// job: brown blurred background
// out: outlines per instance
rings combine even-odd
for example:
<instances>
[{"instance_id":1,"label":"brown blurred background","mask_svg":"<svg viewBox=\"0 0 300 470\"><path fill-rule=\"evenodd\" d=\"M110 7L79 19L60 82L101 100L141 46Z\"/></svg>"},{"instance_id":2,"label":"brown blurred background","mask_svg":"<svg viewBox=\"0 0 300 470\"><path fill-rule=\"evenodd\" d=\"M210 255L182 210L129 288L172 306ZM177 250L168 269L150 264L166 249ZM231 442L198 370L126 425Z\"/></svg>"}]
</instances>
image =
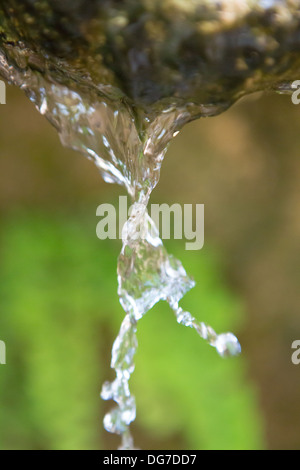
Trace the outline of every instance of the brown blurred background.
<instances>
[{"instance_id":1,"label":"brown blurred background","mask_svg":"<svg viewBox=\"0 0 300 470\"><path fill-rule=\"evenodd\" d=\"M205 203L205 245L212 246L222 259L222 271L227 287L242 300L246 313L246 320L237 333L241 341L248 366L246 374L257 390L257 403L263 423L263 446L270 449L300 449L300 367L291 362L291 343L300 337L300 217L300 183L299 134L300 108L292 104L288 96L272 94L254 96L243 100L221 116L203 119L187 125L170 145L162 169L160 182L152 196L156 202ZM121 189L104 183L92 164L80 155L62 147L54 129L34 108L20 90L7 86L7 104L1 106L0 147L0 202L1 232L5 231L7 217L30 211L42 212L47 217L57 213L71 212L74 217L85 212L96 225L95 210L100 203L116 199ZM103 355L109 363L109 350ZM169 445L171 441L165 440L164 445ZM108 350L111 343L107 341Z\"/></svg>"}]
</instances>

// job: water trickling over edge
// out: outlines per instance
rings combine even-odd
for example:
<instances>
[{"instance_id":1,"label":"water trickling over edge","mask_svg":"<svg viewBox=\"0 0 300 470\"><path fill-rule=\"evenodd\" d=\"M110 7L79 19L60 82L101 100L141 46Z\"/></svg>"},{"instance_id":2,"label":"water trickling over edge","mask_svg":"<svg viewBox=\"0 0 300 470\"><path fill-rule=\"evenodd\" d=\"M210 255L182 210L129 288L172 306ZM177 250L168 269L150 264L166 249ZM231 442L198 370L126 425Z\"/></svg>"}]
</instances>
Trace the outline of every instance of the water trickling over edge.
<instances>
[{"instance_id":1,"label":"water trickling over edge","mask_svg":"<svg viewBox=\"0 0 300 470\"><path fill-rule=\"evenodd\" d=\"M153 117L135 113L132 108L122 101L112 101L100 93L83 96L77 92L62 85L46 79L39 73L13 66L7 63L5 56L0 53L0 73L9 81L23 89L37 108L57 128L62 144L81 152L95 163L106 182L117 183L125 187L133 202L131 213L123 228L122 247L118 262L118 291L120 302L125 312L125 317L112 349L111 367L115 370L116 378L112 383L105 382L100 396L105 400L113 399L117 405L104 417L104 427L108 431L122 436L121 449L130 449L134 446L129 426L136 416L136 404L129 388L129 380L134 368L134 358L137 348L137 324L139 319L160 300L167 301L174 313L178 323L192 328L223 356L238 355L241 349L237 338L231 333L217 335L211 327L197 320L188 312L182 310L178 303L184 294L194 286L194 282L187 274L180 261L167 253L160 238L157 230L147 211L147 205L152 191L158 182L162 162L169 142L185 123L189 121L197 114L214 114L217 110L189 105L180 108L170 107Z\"/></svg>"}]
</instances>

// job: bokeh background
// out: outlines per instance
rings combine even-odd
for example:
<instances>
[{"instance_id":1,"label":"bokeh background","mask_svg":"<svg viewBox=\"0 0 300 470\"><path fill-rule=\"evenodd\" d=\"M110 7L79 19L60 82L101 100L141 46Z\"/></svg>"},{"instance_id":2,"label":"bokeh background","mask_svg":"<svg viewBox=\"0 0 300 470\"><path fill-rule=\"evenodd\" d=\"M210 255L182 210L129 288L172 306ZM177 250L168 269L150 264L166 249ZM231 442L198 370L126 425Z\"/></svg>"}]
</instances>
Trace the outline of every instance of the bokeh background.
<instances>
[{"instance_id":1,"label":"bokeh background","mask_svg":"<svg viewBox=\"0 0 300 470\"><path fill-rule=\"evenodd\" d=\"M232 331L239 337L243 352L239 358L223 359L191 330L177 324L168 306L163 303L156 306L140 321L138 335L139 347L131 387L136 397L138 410L137 419L132 427L137 447L148 449L300 449L300 367L291 362L291 343L300 337L299 300L300 256L299 246L300 224L300 183L299 134L300 108L292 104L288 96L272 94L254 96L243 100L221 116L199 120L188 125L170 145L162 170L160 183L153 193L152 202L205 203L205 246L200 252L185 251L184 241L166 241L167 248L182 260L184 267L196 280L197 286L188 293L181 303L199 319L206 321L218 331ZM102 429L102 417L113 404L101 401L99 394L103 382L115 377L109 366L111 346L124 316L117 295L116 263L121 241L99 241L96 236L96 207L105 202L117 203L123 189L103 182L92 163L79 154L62 147L56 132L19 90L7 86L7 104L0 107L0 339L7 343L7 365L0 365L0 445L2 449L115 449L120 441Z\"/></svg>"}]
</instances>

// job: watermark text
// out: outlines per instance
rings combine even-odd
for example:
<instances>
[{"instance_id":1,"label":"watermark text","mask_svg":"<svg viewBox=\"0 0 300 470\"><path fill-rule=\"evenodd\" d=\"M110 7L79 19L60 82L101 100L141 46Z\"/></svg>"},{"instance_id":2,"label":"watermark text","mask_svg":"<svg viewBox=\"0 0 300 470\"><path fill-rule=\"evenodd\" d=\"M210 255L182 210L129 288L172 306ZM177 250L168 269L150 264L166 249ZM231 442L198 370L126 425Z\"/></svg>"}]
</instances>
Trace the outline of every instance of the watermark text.
<instances>
[{"instance_id":1,"label":"watermark text","mask_svg":"<svg viewBox=\"0 0 300 470\"><path fill-rule=\"evenodd\" d=\"M292 93L291 97L292 103L296 105L300 104L300 80L296 80L292 83L291 87L296 90Z\"/></svg>"},{"instance_id":2,"label":"watermark text","mask_svg":"<svg viewBox=\"0 0 300 470\"><path fill-rule=\"evenodd\" d=\"M4 81L0 80L0 104L6 104L6 86Z\"/></svg>"},{"instance_id":3,"label":"watermark text","mask_svg":"<svg viewBox=\"0 0 300 470\"><path fill-rule=\"evenodd\" d=\"M300 364L300 340L294 340L291 346L291 348L295 350L292 354L291 359L292 363L296 365Z\"/></svg>"},{"instance_id":4,"label":"watermark text","mask_svg":"<svg viewBox=\"0 0 300 470\"><path fill-rule=\"evenodd\" d=\"M102 204L97 207L96 214L100 219L97 225L96 230L97 237L102 240L108 239L117 239L132 238L132 228L134 232L135 239L139 238L144 239L149 235L153 237L160 235L162 239L186 239L185 248L188 250L199 250L203 248L204 242L204 204L184 204L183 206L175 203L171 205L165 204L151 204L149 212L150 220L144 217L144 207L140 204L134 204L128 208L127 196L120 196L119 201L118 218L117 211L112 204ZM145 228L145 220L148 221L148 227ZM127 221L130 216L131 220Z\"/></svg>"}]
</instances>

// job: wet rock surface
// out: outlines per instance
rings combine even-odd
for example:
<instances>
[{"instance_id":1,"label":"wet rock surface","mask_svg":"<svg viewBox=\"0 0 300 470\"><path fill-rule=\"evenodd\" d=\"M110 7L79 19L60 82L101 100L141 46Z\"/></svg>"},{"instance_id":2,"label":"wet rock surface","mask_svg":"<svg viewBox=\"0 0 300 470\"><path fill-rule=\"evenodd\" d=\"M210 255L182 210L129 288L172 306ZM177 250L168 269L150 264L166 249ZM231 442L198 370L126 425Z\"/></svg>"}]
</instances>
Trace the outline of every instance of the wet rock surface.
<instances>
[{"instance_id":1,"label":"wet rock surface","mask_svg":"<svg viewBox=\"0 0 300 470\"><path fill-rule=\"evenodd\" d=\"M133 107L143 108L148 113L175 105L185 105L190 102L201 106L196 115L217 114L241 96L255 90L288 88L288 83L298 77L300 70L300 2L296 0L286 1L199 1L166 0L162 2L145 0L139 1L128 0L86 1L28 0L21 2L14 0L3 0L0 7L0 49L14 66L31 69L41 73L49 79L85 93L93 92L126 101Z\"/></svg>"}]
</instances>

